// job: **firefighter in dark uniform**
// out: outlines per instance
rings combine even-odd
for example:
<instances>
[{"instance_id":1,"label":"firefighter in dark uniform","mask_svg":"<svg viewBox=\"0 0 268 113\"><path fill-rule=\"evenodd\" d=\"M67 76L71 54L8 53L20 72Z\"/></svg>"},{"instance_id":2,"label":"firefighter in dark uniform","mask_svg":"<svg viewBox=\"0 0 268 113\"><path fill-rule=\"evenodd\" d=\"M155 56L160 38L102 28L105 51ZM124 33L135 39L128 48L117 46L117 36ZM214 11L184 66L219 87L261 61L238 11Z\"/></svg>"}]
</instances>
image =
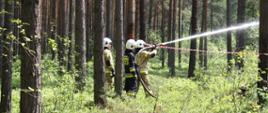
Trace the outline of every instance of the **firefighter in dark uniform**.
<instances>
[{"instance_id":1,"label":"firefighter in dark uniform","mask_svg":"<svg viewBox=\"0 0 268 113\"><path fill-rule=\"evenodd\" d=\"M134 52L136 45L136 41L133 39L129 39L128 41L127 39L126 45L126 49L124 55L123 62L124 60L125 74L125 85L124 90L125 90L127 95L133 97L137 96L136 95L136 92L135 94L137 87L137 79L135 67L135 57Z\"/></svg>"}]
</instances>

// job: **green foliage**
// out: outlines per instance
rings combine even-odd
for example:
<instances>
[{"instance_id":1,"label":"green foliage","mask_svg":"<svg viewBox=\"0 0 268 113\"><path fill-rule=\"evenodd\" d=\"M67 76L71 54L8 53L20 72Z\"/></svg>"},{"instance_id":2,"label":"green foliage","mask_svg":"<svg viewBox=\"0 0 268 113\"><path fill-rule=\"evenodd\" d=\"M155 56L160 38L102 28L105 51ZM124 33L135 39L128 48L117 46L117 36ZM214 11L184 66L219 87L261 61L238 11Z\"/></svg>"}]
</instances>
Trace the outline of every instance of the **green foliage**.
<instances>
[{"instance_id":1,"label":"green foliage","mask_svg":"<svg viewBox=\"0 0 268 113\"><path fill-rule=\"evenodd\" d=\"M160 32L149 31L148 36L148 42L153 43L151 44L156 44L161 42L161 36Z\"/></svg>"},{"instance_id":2,"label":"green foliage","mask_svg":"<svg viewBox=\"0 0 268 113\"><path fill-rule=\"evenodd\" d=\"M48 39L48 43L50 47L50 49L51 47L53 51L57 51L58 50L56 40L55 40L51 38Z\"/></svg>"},{"instance_id":3,"label":"green foliage","mask_svg":"<svg viewBox=\"0 0 268 113\"><path fill-rule=\"evenodd\" d=\"M95 106L93 102L93 66L92 61L88 63L89 76L87 78L87 85L84 92L74 93L75 87L74 72L66 72L63 76L59 76L58 73L59 68L57 62L48 59L50 58L46 56L42 62L42 101L43 101L42 105L43 113L109 113L107 112L116 113L152 113L156 103L156 111L162 113L201 113L205 112L210 113L256 113L260 111L260 106L257 105L257 98L256 93L257 89L254 83L258 80L257 67L257 55L251 55L251 57L246 57L245 61L246 61L244 72L242 73L234 69L231 73L227 73L225 66L226 64L225 55L209 55L209 70L205 71L197 67L196 76L195 78L191 79L186 78L187 74L187 61L188 57L183 53L183 59L182 68L176 70L176 77L170 78L168 72L168 68L162 69L157 57L149 62L150 67L149 70L150 75L149 77L152 87L159 96L157 103L154 99L150 97L146 98L142 87L141 87L136 99L126 97L126 93L123 93L122 99L118 98L111 98L115 94L111 91L108 92L108 107L104 109L101 109ZM18 113L19 109L20 73L19 75L20 67L20 61L16 60L13 67L13 86L12 109L14 113ZM242 92L241 88L245 88L247 92ZM267 111L268 107L264 107L263 112Z\"/></svg>"}]
</instances>

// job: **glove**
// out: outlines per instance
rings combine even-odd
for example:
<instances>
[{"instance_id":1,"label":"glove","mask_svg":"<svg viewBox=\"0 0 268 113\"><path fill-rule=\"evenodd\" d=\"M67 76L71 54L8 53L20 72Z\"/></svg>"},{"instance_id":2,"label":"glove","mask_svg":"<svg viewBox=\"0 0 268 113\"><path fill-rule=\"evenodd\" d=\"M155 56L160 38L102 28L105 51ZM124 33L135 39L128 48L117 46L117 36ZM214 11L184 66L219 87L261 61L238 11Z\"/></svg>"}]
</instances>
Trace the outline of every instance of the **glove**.
<instances>
[{"instance_id":1,"label":"glove","mask_svg":"<svg viewBox=\"0 0 268 113\"><path fill-rule=\"evenodd\" d=\"M112 72L112 77L115 77L115 73L113 69Z\"/></svg>"},{"instance_id":2,"label":"glove","mask_svg":"<svg viewBox=\"0 0 268 113\"><path fill-rule=\"evenodd\" d=\"M155 50L157 47L157 45L155 44L152 45L152 50Z\"/></svg>"}]
</instances>

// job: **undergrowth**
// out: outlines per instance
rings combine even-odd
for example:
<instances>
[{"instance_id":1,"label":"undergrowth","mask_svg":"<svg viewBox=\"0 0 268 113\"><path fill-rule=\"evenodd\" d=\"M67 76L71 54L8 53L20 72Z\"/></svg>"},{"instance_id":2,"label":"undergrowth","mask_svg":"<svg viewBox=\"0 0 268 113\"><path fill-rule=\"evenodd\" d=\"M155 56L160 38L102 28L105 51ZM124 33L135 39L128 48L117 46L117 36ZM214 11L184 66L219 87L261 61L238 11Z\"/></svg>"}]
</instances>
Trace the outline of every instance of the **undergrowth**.
<instances>
[{"instance_id":1,"label":"undergrowth","mask_svg":"<svg viewBox=\"0 0 268 113\"><path fill-rule=\"evenodd\" d=\"M150 61L150 76L149 76L152 87L158 95L158 99L157 101L153 98L149 97L145 97L144 92L141 86L139 92L135 99L129 98L123 93L122 98L113 98L114 93L111 91L107 93L108 106L104 109L101 109L95 106L93 100L93 71L92 62L88 62L88 74L86 82L87 84L84 92L74 93L75 81L73 72L67 72L63 75L58 75L58 66L57 62L50 60L49 57L45 57L42 61L42 109L43 113L122 113L150 113L154 112L161 113L255 113L259 112L268 113L268 107L260 108L257 103L256 87L255 83L258 79L257 56L253 55L245 58L245 67L243 72L236 70L234 66L231 73L227 73L225 55L209 56L208 70L204 71L197 64L196 69L196 77L192 78L187 78L188 59L187 55L183 55L183 61L180 68L177 68L175 77L169 77L168 68L162 68L158 57ZM13 90L12 97L12 109L13 113L19 113L20 87L20 78L19 74L20 70L20 61L15 61L13 68L13 81L12 85Z\"/></svg>"}]
</instances>

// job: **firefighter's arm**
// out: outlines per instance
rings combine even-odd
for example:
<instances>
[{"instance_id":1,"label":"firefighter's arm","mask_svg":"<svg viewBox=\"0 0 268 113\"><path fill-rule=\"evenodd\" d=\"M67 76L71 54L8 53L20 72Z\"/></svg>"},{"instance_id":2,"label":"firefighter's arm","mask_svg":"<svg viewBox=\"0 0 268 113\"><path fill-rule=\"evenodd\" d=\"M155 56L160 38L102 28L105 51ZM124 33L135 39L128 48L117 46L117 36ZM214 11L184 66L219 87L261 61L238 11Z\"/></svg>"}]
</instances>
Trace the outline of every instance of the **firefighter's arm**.
<instances>
[{"instance_id":1,"label":"firefighter's arm","mask_svg":"<svg viewBox=\"0 0 268 113\"><path fill-rule=\"evenodd\" d=\"M155 48L154 50L150 52L150 57L152 58L156 56L157 52L157 50Z\"/></svg>"},{"instance_id":2,"label":"firefighter's arm","mask_svg":"<svg viewBox=\"0 0 268 113\"><path fill-rule=\"evenodd\" d=\"M112 56L112 53L110 57L110 62L111 66L110 67L112 72L112 76L115 77L115 71L114 64Z\"/></svg>"},{"instance_id":3,"label":"firefighter's arm","mask_svg":"<svg viewBox=\"0 0 268 113\"><path fill-rule=\"evenodd\" d=\"M151 51L146 51L142 52L143 56L145 56L145 58L152 58L156 56L157 52L157 51L158 50L154 49Z\"/></svg>"}]
</instances>

